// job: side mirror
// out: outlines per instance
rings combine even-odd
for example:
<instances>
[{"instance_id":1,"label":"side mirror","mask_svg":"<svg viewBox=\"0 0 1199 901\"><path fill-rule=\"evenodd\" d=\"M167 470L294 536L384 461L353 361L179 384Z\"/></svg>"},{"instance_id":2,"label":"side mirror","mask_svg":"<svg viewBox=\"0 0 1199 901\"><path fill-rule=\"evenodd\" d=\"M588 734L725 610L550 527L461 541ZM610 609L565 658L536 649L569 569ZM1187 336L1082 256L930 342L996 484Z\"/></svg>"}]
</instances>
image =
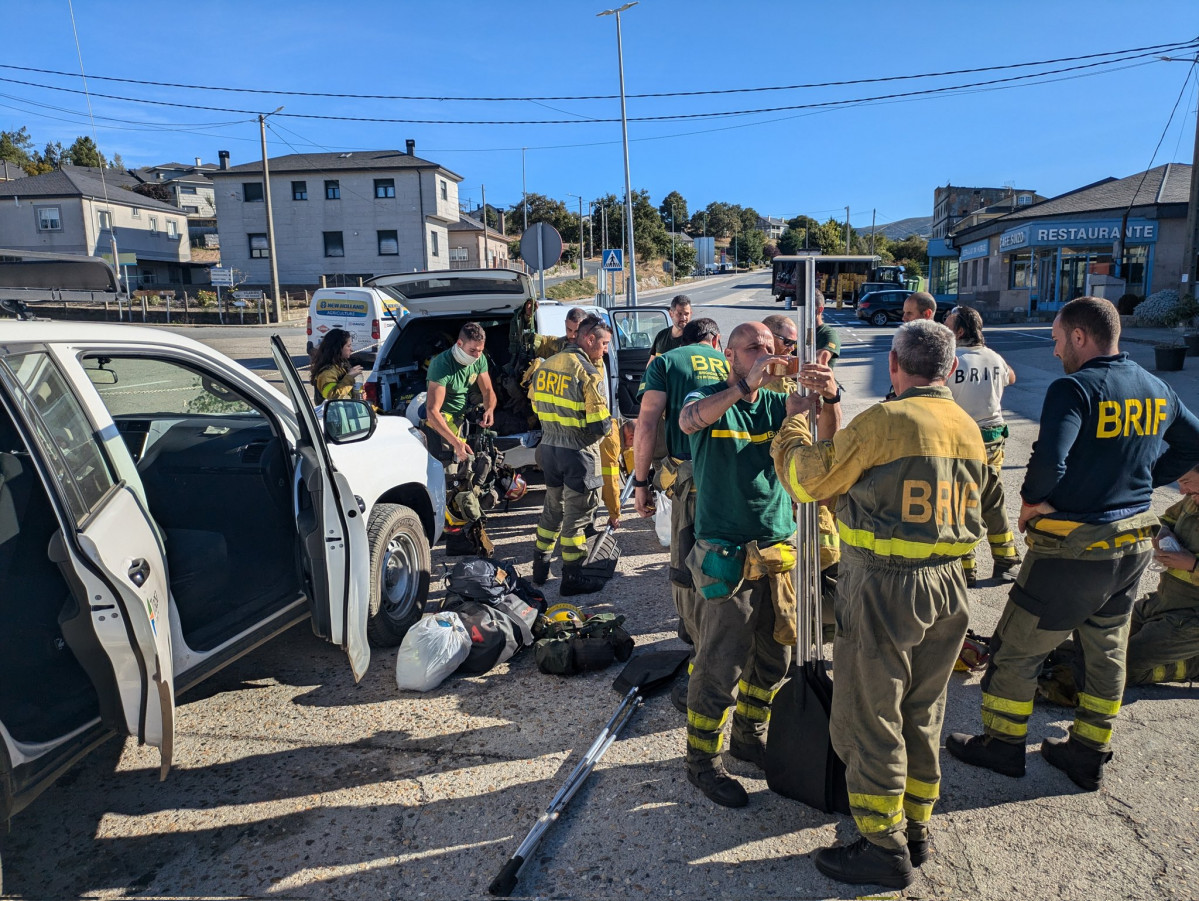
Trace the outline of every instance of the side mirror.
<instances>
[{"instance_id":1,"label":"side mirror","mask_svg":"<svg viewBox=\"0 0 1199 901\"><path fill-rule=\"evenodd\" d=\"M331 400L324 404L324 429L327 440L334 444L345 444L365 440L373 434L377 425L377 418L373 408L367 402L359 400Z\"/></svg>"}]
</instances>

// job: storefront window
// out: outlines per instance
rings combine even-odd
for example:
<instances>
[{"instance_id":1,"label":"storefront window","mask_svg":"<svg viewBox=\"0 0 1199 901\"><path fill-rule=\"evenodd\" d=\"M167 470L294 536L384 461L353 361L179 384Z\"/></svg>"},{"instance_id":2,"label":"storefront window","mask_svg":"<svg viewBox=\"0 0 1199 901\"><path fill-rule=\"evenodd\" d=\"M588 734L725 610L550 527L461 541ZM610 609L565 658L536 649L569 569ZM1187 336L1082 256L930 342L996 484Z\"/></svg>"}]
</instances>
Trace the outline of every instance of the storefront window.
<instances>
[{"instance_id":1,"label":"storefront window","mask_svg":"<svg viewBox=\"0 0 1199 901\"><path fill-rule=\"evenodd\" d=\"M1122 274L1126 282L1126 293L1133 293L1143 296L1147 293L1146 276L1150 248L1149 245L1136 245L1125 248L1124 263Z\"/></svg>"},{"instance_id":2,"label":"storefront window","mask_svg":"<svg viewBox=\"0 0 1199 901\"><path fill-rule=\"evenodd\" d=\"M929 292L935 295L941 295L956 296L958 292L958 260L953 257L930 257L929 262L930 269L929 282Z\"/></svg>"},{"instance_id":3,"label":"storefront window","mask_svg":"<svg viewBox=\"0 0 1199 901\"><path fill-rule=\"evenodd\" d=\"M1034 271L1032 265L1032 253L1013 254L1009 259L1009 289L1013 290L1030 288L1035 282Z\"/></svg>"}]
</instances>

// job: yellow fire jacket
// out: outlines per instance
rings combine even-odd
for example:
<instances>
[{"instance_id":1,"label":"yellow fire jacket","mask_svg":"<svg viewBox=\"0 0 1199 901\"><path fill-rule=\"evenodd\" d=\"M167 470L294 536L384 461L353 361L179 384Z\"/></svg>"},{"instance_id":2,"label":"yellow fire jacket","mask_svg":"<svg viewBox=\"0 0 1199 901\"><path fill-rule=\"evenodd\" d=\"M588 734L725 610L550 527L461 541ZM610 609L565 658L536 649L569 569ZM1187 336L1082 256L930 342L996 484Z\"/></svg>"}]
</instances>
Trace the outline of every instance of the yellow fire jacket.
<instances>
[{"instance_id":1,"label":"yellow fire jacket","mask_svg":"<svg viewBox=\"0 0 1199 901\"><path fill-rule=\"evenodd\" d=\"M977 424L955 403L947 387L911 388L895 400L870 407L828 440L813 444L806 416L788 417L774 439L771 448L777 474L790 495L801 503L839 495L837 507L838 532L843 545L883 558L922 560L963 557L986 534L980 508L981 487L988 476L985 450Z\"/></svg>"}]
</instances>

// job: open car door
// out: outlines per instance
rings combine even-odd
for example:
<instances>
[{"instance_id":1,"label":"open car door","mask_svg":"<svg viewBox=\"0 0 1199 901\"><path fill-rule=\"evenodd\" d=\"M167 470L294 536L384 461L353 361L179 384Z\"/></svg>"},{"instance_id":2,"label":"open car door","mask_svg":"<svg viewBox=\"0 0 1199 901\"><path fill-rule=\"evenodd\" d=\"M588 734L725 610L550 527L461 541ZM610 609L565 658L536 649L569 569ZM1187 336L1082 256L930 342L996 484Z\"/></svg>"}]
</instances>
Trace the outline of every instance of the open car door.
<instances>
[{"instance_id":1,"label":"open car door","mask_svg":"<svg viewBox=\"0 0 1199 901\"><path fill-rule=\"evenodd\" d=\"M44 546L30 549L31 554L45 554L61 571L72 591L57 615L62 636L97 689L103 723L160 749L161 775L164 779L172 761L174 730L174 680L165 549L138 492L118 477L99 435L114 428L111 422L92 423L69 381L46 350L10 354L0 366L0 397L25 453L9 454L16 477L40 480L50 496L59 528Z\"/></svg>"},{"instance_id":2,"label":"open car door","mask_svg":"<svg viewBox=\"0 0 1199 901\"><path fill-rule=\"evenodd\" d=\"M319 422L299 376L279 335L271 338L273 356L296 413L300 433L296 446L295 510L306 568L305 577L308 589L314 632L347 651L356 682L367 672L370 656L367 634L370 568L369 545L364 518L349 483L333 466Z\"/></svg>"},{"instance_id":3,"label":"open car door","mask_svg":"<svg viewBox=\"0 0 1199 901\"><path fill-rule=\"evenodd\" d=\"M611 318L618 362L619 380L616 390L616 395L621 414L627 418L635 418L639 410L637 391L651 356L653 340L662 329L670 325L667 310L660 308L615 308L608 311Z\"/></svg>"}]
</instances>

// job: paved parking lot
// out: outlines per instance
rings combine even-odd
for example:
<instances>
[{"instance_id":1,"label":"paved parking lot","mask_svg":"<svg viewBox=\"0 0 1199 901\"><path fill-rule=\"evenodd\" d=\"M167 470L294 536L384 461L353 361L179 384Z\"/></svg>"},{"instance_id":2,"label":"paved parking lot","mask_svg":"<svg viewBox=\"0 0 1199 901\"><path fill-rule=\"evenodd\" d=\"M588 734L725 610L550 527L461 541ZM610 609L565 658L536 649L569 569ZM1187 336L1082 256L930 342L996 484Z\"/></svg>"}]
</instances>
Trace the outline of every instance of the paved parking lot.
<instances>
[{"instance_id":1,"label":"paved parking lot","mask_svg":"<svg viewBox=\"0 0 1199 901\"><path fill-rule=\"evenodd\" d=\"M366 678L355 686L345 656L318 641L303 624L180 698L174 768L163 784L157 779L157 754L116 740L89 758L16 818L0 842L7 892L24 897L232 896L369 899L485 897L486 887L615 708L617 664L607 672L565 679L541 674L528 654L477 678L453 678L425 696L395 689L395 651L376 651ZM1062 734L1072 715L1064 709L1038 705L1030 727L1029 773L1018 781L969 768L944 755L943 797L933 822L937 852L905 896L940 898L1194 898L1199 880L1194 859L1199 833L1199 776L1193 763L1199 736L1194 687L1172 685L1131 690L1116 728L1115 755L1104 790L1085 795L1034 753L1042 736ZM819 876L807 856L816 848L853 834L852 822L776 797L747 763L731 762L752 793L749 807L736 811L715 807L686 782L682 770L683 720L664 696L648 701L525 869L518 891L548 898L850 898L865 894ZM602 595L585 598L588 610L624 612L641 648L673 643L673 611L664 573L665 555L648 523L630 518L619 533L624 552L618 576ZM1010 505L1022 477L1045 385L1061 371L1049 348L1047 325L990 330L991 342L1016 368L1020 379L1006 396L1013 432L1004 473ZM841 374L848 416L881 396L887 378L881 367L892 329L863 327L834 312L846 324ZM714 314L724 327L777 309L751 275L696 296L696 315ZM536 484L522 503L490 521L498 556L517 559L526 573L541 492ZM978 731L978 676L953 676L945 730ZM1004 591L985 581L971 596L973 628L989 635L1003 606ZM1169 378L1185 399L1199 397L1193 368ZM1141 362L1152 361L1149 347L1126 344ZM1163 510L1176 495L1162 491L1155 506Z\"/></svg>"}]
</instances>

